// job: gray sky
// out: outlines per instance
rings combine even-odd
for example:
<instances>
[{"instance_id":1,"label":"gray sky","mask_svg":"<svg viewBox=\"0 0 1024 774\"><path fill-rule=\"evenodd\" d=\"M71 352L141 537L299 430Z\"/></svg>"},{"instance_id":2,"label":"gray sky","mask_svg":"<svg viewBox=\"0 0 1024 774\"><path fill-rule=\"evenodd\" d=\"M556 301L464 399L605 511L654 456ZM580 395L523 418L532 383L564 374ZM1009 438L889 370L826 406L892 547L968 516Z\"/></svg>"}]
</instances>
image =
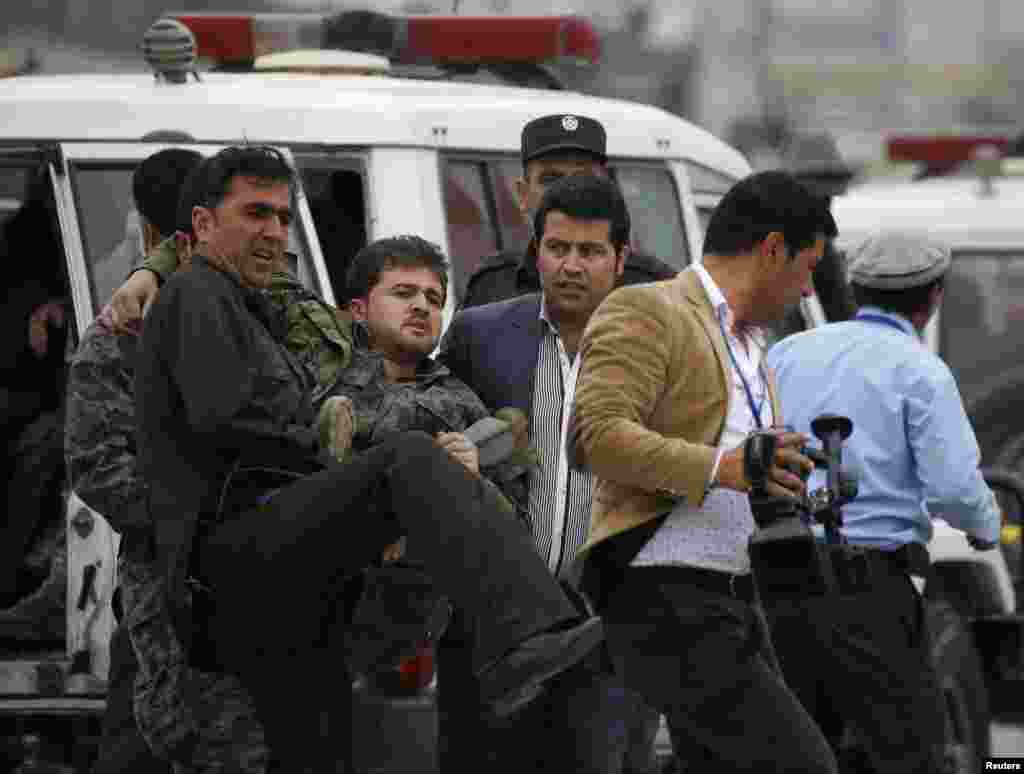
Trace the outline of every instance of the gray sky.
<instances>
[{"instance_id":1,"label":"gray sky","mask_svg":"<svg viewBox=\"0 0 1024 774\"><path fill-rule=\"evenodd\" d=\"M628 0L422 0L428 3L438 12L450 12L457 1L459 14L492 13L499 12L519 15L576 13L603 25L617 24L626 10L633 6ZM680 3L673 0L653 0L654 16L651 27L654 31L651 42L655 44L669 44L690 38L694 8L692 3ZM314 12L333 12L339 10L340 3L330 0L278 0L299 10ZM372 0L364 3L344 3L349 7L371 8L383 11L399 11L409 0Z\"/></svg>"}]
</instances>

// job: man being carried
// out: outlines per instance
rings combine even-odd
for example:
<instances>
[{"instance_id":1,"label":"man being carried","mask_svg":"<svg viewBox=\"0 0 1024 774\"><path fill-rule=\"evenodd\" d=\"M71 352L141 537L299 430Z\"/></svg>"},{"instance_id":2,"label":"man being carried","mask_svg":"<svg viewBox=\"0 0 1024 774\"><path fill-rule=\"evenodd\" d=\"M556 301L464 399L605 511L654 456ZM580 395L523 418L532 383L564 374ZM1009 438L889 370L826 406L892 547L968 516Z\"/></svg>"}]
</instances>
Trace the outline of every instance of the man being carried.
<instances>
[{"instance_id":1,"label":"man being carried","mask_svg":"<svg viewBox=\"0 0 1024 774\"><path fill-rule=\"evenodd\" d=\"M201 242L191 269L170 279L146 319L136 373L140 462L150 488L150 527L136 536L158 561L172 603L180 607L188 575L205 587L216 610L207 627L216 660L237 673L253 696L272 751L285 771L314 770L321 760L309 686L331 687L324 675L342 678L335 666L337 598L330 592L338 578L367 566L395 537L406 533L441 590L476 615L485 634L476 658L485 700L499 702L531 690L587 655L601 639L599 621L581 618L533 552L528 538L513 518L503 515L495 495L425 433L404 433L341 465L323 459L313 424L310 375L280 343L286 332L255 290L267 286L286 246L295 175L280 155L267 148L229 148L202 165L201 205L193 211L193 225ZM274 626L264 624L263 601L284 595L289 603L275 608ZM210 365L216 364L218 379L209 379Z\"/></svg>"}]
</instances>

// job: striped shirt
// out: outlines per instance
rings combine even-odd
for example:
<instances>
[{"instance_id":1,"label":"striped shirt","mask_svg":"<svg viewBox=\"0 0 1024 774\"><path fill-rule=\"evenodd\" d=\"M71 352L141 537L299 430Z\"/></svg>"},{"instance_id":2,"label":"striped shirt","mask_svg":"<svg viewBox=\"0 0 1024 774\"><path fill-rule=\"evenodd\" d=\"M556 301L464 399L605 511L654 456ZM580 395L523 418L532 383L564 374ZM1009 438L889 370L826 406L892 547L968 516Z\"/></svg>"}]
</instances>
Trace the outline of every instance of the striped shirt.
<instances>
[{"instance_id":1,"label":"striped shirt","mask_svg":"<svg viewBox=\"0 0 1024 774\"><path fill-rule=\"evenodd\" d=\"M557 330L546 317L542 298L540 318L544 325L544 334L541 339L535 376L531 418L531 439L542 463L530 473L528 510L534 538L539 551L552 573L558 574L569 566L588 535L593 487L592 473L570 469L565 444L567 426L574 398L580 363L579 355L570 360Z\"/></svg>"}]
</instances>

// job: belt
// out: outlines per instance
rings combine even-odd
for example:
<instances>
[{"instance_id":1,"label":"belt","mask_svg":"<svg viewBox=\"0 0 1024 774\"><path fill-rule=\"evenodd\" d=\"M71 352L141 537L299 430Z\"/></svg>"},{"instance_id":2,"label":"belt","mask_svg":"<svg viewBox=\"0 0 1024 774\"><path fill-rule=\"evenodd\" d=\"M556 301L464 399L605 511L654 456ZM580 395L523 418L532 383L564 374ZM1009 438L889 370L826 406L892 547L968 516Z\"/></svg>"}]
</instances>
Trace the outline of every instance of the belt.
<instances>
[{"instance_id":1,"label":"belt","mask_svg":"<svg viewBox=\"0 0 1024 774\"><path fill-rule=\"evenodd\" d=\"M840 593L857 593L875 588L886 578L895 578L899 576L913 575L928 578L930 567L927 551L920 543L912 543L895 550L884 550L872 547L844 545L828 547L828 554Z\"/></svg>"},{"instance_id":2,"label":"belt","mask_svg":"<svg viewBox=\"0 0 1024 774\"><path fill-rule=\"evenodd\" d=\"M694 586L703 590L739 599L749 603L755 599L756 593L753 575L748 573L742 575L696 567L677 565L660 565L652 566L628 567L625 572L627 579L642 579L653 582L675 583Z\"/></svg>"}]
</instances>

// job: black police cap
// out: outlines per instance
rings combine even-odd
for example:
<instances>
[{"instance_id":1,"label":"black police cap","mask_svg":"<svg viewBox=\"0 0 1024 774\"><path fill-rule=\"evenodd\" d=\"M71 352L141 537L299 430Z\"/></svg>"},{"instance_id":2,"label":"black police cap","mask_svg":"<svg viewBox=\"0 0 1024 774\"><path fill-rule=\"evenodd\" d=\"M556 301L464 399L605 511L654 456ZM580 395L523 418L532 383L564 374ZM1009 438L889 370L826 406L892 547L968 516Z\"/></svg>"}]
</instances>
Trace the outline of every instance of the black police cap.
<instances>
[{"instance_id":1,"label":"black police cap","mask_svg":"<svg viewBox=\"0 0 1024 774\"><path fill-rule=\"evenodd\" d=\"M606 133L604 127L596 120L585 116L570 114L546 115L531 121L524 126L521 135L521 155L523 164L540 156L555 152L580 151L591 154L603 162L606 161Z\"/></svg>"}]
</instances>

